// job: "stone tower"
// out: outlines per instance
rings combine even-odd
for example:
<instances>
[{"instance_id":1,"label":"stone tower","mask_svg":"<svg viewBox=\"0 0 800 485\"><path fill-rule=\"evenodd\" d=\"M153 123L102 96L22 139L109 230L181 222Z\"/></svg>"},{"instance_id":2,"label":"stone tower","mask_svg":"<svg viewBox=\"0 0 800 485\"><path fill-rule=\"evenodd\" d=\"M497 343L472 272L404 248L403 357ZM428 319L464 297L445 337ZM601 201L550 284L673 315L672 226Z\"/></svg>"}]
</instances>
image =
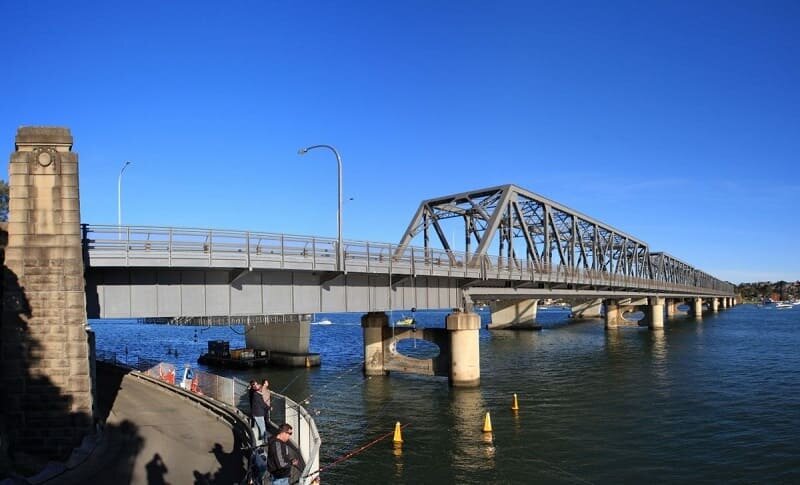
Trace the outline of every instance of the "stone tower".
<instances>
[{"instance_id":1,"label":"stone tower","mask_svg":"<svg viewBox=\"0 0 800 485\"><path fill-rule=\"evenodd\" d=\"M0 335L1 405L5 422L4 441L10 442L10 452L18 464L34 466L47 459L64 460L93 426L93 409L91 360L93 337L87 326L83 259L81 237L77 155L71 152L73 140L69 129L49 127L23 127L18 129L9 167L9 193L8 242L5 252L3 287L2 330Z\"/></svg>"}]
</instances>

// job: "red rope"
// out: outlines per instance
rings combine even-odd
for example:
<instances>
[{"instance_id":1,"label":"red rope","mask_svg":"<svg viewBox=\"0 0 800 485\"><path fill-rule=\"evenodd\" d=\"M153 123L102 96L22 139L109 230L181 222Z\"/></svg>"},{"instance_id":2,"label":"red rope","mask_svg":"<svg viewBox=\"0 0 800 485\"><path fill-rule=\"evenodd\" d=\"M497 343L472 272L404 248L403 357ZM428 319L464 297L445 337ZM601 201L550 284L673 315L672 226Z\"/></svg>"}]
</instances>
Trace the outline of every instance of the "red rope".
<instances>
[{"instance_id":1,"label":"red rope","mask_svg":"<svg viewBox=\"0 0 800 485\"><path fill-rule=\"evenodd\" d=\"M316 474L320 474L321 472L338 464L351 458L390 436L396 431L393 430L360 447L341 456L332 462L320 468L315 472L311 472L308 476L312 476ZM411 423L407 423L400 426L401 430Z\"/></svg>"}]
</instances>

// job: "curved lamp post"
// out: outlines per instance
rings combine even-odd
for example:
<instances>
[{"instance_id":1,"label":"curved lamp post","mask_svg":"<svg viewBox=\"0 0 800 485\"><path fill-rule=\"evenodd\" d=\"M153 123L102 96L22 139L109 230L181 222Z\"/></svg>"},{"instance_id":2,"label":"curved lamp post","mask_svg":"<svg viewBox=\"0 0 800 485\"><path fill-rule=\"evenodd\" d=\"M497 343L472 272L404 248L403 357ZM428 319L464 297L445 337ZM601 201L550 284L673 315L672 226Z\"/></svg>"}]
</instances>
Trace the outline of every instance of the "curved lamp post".
<instances>
[{"instance_id":1,"label":"curved lamp post","mask_svg":"<svg viewBox=\"0 0 800 485\"><path fill-rule=\"evenodd\" d=\"M123 173L125 170L131 163L130 161L125 161L120 171L118 179L118 228L119 232L118 235L118 239L121 239L122 211L121 206L121 186Z\"/></svg>"},{"instance_id":2,"label":"curved lamp post","mask_svg":"<svg viewBox=\"0 0 800 485\"><path fill-rule=\"evenodd\" d=\"M310 150L318 148L326 148L332 151L336 157L338 168L338 199L337 222L338 233L337 244L337 270L347 273L344 267L343 238L342 240L342 163L340 155L334 146L324 144L305 147L298 150L298 155L304 155Z\"/></svg>"}]
</instances>

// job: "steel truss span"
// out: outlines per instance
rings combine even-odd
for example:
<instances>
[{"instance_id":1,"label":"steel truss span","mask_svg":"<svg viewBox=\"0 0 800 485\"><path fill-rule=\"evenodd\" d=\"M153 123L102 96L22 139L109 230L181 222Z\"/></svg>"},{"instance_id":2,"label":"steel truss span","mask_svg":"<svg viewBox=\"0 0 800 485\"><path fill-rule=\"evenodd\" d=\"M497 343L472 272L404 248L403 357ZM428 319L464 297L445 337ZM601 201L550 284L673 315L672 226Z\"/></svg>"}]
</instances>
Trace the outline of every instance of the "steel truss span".
<instances>
[{"instance_id":1,"label":"steel truss span","mask_svg":"<svg viewBox=\"0 0 800 485\"><path fill-rule=\"evenodd\" d=\"M733 285L719 280L663 252L651 253L647 244L623 232L545 198L512 185L508 185L428 200L421 203L400 244L343 240L343 272L337 266L338 240L331 238L246 231L160 227L83 225L83 242L88 275L122 275L121 269L155 269L160 271L209 270L225 272L228 285L241 285L241 281L259 279L266 288L288 278L293 291L312 285L326 288L344 286L354 291L341 294L356 294L359 288L372 294L387 285L395 303L401 299L418 308L427 308L431 302L452 301L454 291L462 290L465 298L492 295L505 298L565 296L685 296L716 297L733 296ZM465 252L453 251L440 222L451 217L462 222L467 243ZM344 307L368 311L383 308L378 305L349 302ZM411 240L423 233L423 247L411 246ZM431 246L431 232L435 233L443 249ZM315 308L296 308L300 312L323 311ZM410 292L411 298L400 298L400 292ZM144 286L135 291L152 292ZM490 256L489 249L499 252Z\"/></svg>"},{"instance_id":2,"label":"steel truss span","mask_svg":"<svg viewBox=\"0 0 800 485\"><path fill-rule=\"evenodd\" d=\"M663 252L651 252L646 243L621 231L542 196L513 185L505 185L440 197L423 201L417 210L395 252L396 256L404 254L414 238L423 233L423 254L432 254L431 233L435 235L451 264L487 268L487 273L500 272L593 274L601 279L619 277L708 290L733 295L733 285L718 279ZM455 218L461 222L466 250L462 254L452 250L453 245L442 226L442 220ZM489 255L489 248L498 250L497 258Z\"/></svg>"}]
</instances>

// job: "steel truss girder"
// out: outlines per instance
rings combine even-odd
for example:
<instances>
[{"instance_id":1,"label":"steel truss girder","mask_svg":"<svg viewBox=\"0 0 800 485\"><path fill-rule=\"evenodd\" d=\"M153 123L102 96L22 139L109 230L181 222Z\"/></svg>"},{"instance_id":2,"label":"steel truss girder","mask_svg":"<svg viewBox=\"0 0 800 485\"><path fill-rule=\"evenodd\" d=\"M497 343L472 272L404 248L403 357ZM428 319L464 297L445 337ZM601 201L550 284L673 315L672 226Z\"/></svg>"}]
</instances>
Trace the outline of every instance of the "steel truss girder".
<instances>
[{"instance_id":1,"label":"steel truss girder","mask_svg":"<svg viewBox=\"0 0 800 485\"><path fill-rule=\"evenodd\" d=\"M425 251L432 249L427 230L432 228L453 264L465 264L471 267L482 265L513 269L528 268L541 273L553 271L557 268L594 271L615 276L633 277L670 283L713 288L729 285L663 252L651 253L647 244L615 228L542 196L510 184L429 199L422 202L408 226L394 254L400 256L419 233L425 232ZM457 218L463 222L467 252L456 254L441 225L441 220ZM496 260L488 254L491 247L500 248ZM470 250L473 238L477 244L477 248Z\"/></svg>"}]
</instances>

